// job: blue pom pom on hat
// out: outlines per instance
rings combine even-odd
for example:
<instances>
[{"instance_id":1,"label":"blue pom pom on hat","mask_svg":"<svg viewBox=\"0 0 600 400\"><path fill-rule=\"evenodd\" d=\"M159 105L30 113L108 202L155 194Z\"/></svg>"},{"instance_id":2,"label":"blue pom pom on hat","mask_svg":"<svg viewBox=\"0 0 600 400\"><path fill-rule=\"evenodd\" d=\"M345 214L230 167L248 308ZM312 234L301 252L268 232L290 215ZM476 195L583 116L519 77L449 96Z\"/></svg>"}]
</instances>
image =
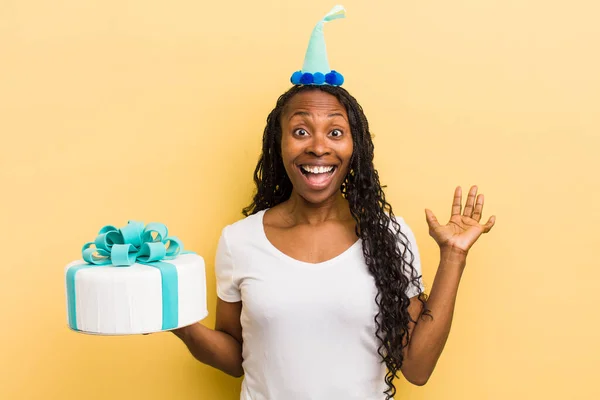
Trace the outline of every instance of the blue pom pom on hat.
<instances>
[{"instance_id":1,"label":"blue pom pom on hat","mask_svg":"<svg viewBox=\"0 0 600 400\"><path fill-rule=\"evenodd\" d=\"M342 5L336 5L318 22L313 30L305 56L304 63L302 69L293 73L290 80L295 85L326 85L341 86L344 81L343 75L336 71L331 69L329 65L323 31L323 27L325 23L336 19L345 18L346 11Z\"/></svg>"}]
</instances>

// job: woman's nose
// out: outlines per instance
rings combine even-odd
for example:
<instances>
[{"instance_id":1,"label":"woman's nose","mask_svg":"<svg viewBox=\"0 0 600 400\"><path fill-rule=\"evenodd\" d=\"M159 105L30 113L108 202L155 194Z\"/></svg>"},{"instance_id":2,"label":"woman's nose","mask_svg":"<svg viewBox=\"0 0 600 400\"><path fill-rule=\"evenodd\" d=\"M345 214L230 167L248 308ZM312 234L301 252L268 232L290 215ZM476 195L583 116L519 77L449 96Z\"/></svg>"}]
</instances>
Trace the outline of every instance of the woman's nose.
<instances>
[{"instance_id":1,"label":"woman's nose","mask_svg":"<svg viewBox=\"0 0 600 400\"><path fill-rule=\"evenodd\" d=\"M330 151L327 140L326 135L322 134L317 134L312 137L309 145L306 150L307 153L310 153L320 157L321 156L329 154Z\"/></svg>"}]
</instances>

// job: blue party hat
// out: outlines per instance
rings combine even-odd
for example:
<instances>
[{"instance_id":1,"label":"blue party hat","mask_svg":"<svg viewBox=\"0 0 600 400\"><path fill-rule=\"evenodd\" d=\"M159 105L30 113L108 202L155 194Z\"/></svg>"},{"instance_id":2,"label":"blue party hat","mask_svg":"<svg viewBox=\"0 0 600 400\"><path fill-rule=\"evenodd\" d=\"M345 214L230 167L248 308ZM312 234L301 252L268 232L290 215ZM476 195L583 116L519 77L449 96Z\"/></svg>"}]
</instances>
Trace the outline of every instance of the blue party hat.
<instances>
[{"instance_id":1,"label":"blue party hat","mask_svg":"<svg viewBox=\"0 0 600 400\"><path fill-rule=\"evenodd\" d=\"M316 25L313 30L305 56L304 63L302 69L293 73L291 77L291 82L295 85L326 85L341 86L344 81L342 74L330 68L328 60L326 47L323 30L323 27L326 22L345 17L346 11L342 5L335 5Z\"/></svg>"}]
</instances>

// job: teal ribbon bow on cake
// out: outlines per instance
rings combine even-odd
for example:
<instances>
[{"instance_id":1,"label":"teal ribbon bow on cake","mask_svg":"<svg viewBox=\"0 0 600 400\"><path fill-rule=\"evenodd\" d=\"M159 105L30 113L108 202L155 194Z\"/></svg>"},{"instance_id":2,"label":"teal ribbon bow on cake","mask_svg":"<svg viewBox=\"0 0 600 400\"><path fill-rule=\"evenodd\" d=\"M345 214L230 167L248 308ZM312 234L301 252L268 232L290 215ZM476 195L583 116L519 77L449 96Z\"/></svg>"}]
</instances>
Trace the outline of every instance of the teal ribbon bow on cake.
<instances>
[{"instance_id":1,"label":"teal ribbon bow on cake","mask_svg":"<svg viewBox=\"0 0 600 400\"><path fill-rule=\"evenodd\" d=\"M162 296L162 330L173 329L178 326L178 277L175 265L161 261L174 259L182 254L191 253L183 250L183 243L176 237L168 237L168 230L164 224L158 223L150 223L145 226L141 221L128 221L128 225L119 229L110 225L102 227L94 241L85 243L82 249L82 256L86 264L79 264L67 269L67 288L69 324L72 329L77 330L75 279L76 272L81 269L102 266L127 267L137 263L157 268L161 274Z\"/></svg>"},{"instance_id":2,"label":"teal ribbon bow on cake","mask_svg":"<svg viewBox=\"0 0 600 400\"><path fill-rule=\"evenodd\" d=\"M162 260L168 260L176 258L183 246L178 238L168 236L168 231L165 225L160 223L149 223L145 228L143 222L129 221L127 226L120 229L107 225L101 229L94 242L89 242L84 245L82 251L83 259L88 263L98 265L128 266L137 262L142 263L147 263Z\"/></svg>"}]
</instances>

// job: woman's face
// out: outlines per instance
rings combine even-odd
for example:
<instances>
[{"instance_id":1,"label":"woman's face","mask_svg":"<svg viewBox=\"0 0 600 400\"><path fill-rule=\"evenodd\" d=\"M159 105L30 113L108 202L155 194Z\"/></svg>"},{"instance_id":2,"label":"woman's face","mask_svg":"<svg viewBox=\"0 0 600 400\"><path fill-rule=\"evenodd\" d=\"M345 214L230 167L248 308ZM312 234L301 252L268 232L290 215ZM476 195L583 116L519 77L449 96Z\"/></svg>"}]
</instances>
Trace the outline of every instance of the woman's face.
<instances>
[{"instance_id":1,"label":"woman's face","mask_svg":"<svg viewBox=\"0 0 600 400\"><path fill-rule=\"evenodd\" d=\"M351 157L353 152L353 141L347 114L345 108L334 96L319 90L312 90L298 93L288 101L281 116L282 134L281 149L284 166L293 185L294 191L310 203L322 203L337 193L348 171Z\"/></svg>"}]
</instances>

